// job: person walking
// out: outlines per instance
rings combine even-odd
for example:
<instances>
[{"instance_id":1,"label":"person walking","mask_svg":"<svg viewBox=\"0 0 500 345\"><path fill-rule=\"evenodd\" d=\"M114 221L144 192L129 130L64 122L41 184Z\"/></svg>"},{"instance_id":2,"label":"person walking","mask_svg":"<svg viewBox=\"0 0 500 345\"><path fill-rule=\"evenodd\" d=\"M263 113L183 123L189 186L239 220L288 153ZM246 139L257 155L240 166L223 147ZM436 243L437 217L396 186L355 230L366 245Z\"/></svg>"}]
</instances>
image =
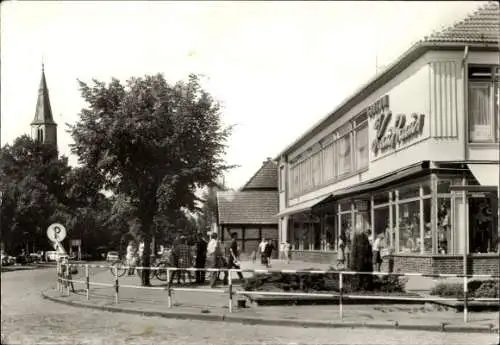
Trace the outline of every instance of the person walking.
<instances>
[{"instance_id":1,"label":"person walking","mask_svg":"<svg viewBox=\"0 0 500 345\"><path fill-rule=\"evenodd\" d=\"M234 231L231 235L231 239L232 238L229 250L228 263L227 268L230 269L234 268L239 269L240 269L239 260L239 253L237 241L237 235ZM242 272L238 271L237 274L239 279L242 280L244 279Z\"/></svg>"},{"instance_id":2,"label":"person walking","mask_svg":"<svg viewBox=\"0 0 500 345\"><path fill-rule=\"evenodd\" d=\"M206 261L207 257L207 250L208 244L201 233L197 233L196 238L196 252L195 267L199 269L205 268ZM196 274L196 280L195 278L197 284L204 284L206 275L205 271L196 271L195 276Z\"/></svg>"},{"instance_id":3,"label":"person walking","mask_svg":"<svg viewBox=\"0 0 500 345\"><path fill-rule=\"evenodd\" d=\"M193 257L191 247L188 245L186 236L181 236L180 241L178 248L178 268L180 269L179 273L184 285L186 282L186 274L190 284L192 280L191 272L184 269L193 267Z\"/></svg>"},{"instance_id":4,"label":"person walking","mask_svg":"<svg viewBox=\"0 0 500 345\"><path fill-rule=\"evenodd\" d=\"M286 241L284 243L284 254L287 265L288 264L290 263L291 255L291 244Z\"/></svg>"},{"instance_id":5,"label":"person walking","mask_svg":"<svg viewBox=\"0 0 500 345\"><path fill-rule=\"evenodd\" d=\"M264 251L266 266L268 269L271 265L271 261L270 261L273 250L275 249L272 241L268 241L265 247Z\"/></svg>"},{"instance_id":6,"label":"person walking","mask_svg":"<svg viewBox=\"0 0 500 345\"><path fill-rule=\"evenodd\" d=\"M376 236L375 242L374 240L372 247L373 259L373 263L375 266L375 271L380 272L382 261L381 252L382 242L384 238L384 235L385 234L381 233Z\"/></svg>"}]
</instances>

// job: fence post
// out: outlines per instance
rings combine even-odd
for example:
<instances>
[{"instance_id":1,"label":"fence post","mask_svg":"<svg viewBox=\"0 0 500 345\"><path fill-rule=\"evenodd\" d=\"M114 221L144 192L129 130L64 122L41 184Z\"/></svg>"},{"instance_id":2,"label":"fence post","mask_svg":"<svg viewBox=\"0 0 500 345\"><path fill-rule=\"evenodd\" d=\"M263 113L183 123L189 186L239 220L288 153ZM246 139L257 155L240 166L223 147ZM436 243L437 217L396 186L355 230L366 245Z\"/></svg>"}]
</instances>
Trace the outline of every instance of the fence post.
<instances>
[{"instance_id":1,"label":"fence post","mask_svg":"<svg viewBox=\"0 0 500 345\"><path fill-rule=\"evenodd\" d=\"M167 284L168 302L168 307L171 308L172 308L172 302L171 285L171 281L170 276L171 278L171 272L169 268L167 266Z\"/></svg>"},{"instance_id":2,"label":"fence post","mask_svg":"<svg viewBox=\"0 0 500 345\"><path fill-rule=\"evenodd\" d=\"M118 304L119 285L118 269L117 266L114 266L115 282L115 304Z\"/></svg>"},{"instance_id":3,"label":"fence post","mask_svg":"<svg viewBox=\"0 0 500 345\"><path fill-rule=\"evenodd\" d=\"M89 274L89 266L87 263L85 266L86 284L86 299L89 300L90 281Z\"/></svg>"},{"instance_id":4,"label":"fence post","mask_svg":"<svg viewBox=\"0 0 500 345\"><path fill-rule=\"evenodd\" d=\"M339 312L340 320L344 319L343 318L343 276L342 272L339 272Z\"/></svg>"},{"instance_id":5,"label":"fence post","mask_svg":"<svg viewBox=\"0 0 500 345\"><path fill-rule=\"evenodd\" d=\"M65 282L66 292L67 296L70 296L70 281L69 283L70 276L71 264L67 263L65 271L65 278L64 276Z\"/></svg>"},{"instance_id":6,"label":"fence post","mask_svg":"<svg viewBox=\"0 0 500 345\"><path fill-rule=\"evenodd\" d=\"M468 305L467 301L468 297L468 282L467 275L464 275L464 311L463 309L464 316L463 314L464 319L464 323L467 323L468 321Z\"/></svg>"},{"instance_id":7,"label":"fence post","mask_svg":"<svg viewBox=\"0 0 500 345\"><path fill-rule=\"evenodd\" d=\"M61 291L60 276L60 267L58 261L56 264L56 280L57 290L60 294Z\"/></svg>"},{"instance_id":8,"label":"fence post","mask_svg":"<svg viewBox=\"0 0 500 345\"><path fill-rule=\"evenodd\" d=\"M229 269L228 274L229 275L228 279L229 297L229 313L232 313L233 301L233 296L232 273L232 269Z\"/></svg>"}]
</instances>

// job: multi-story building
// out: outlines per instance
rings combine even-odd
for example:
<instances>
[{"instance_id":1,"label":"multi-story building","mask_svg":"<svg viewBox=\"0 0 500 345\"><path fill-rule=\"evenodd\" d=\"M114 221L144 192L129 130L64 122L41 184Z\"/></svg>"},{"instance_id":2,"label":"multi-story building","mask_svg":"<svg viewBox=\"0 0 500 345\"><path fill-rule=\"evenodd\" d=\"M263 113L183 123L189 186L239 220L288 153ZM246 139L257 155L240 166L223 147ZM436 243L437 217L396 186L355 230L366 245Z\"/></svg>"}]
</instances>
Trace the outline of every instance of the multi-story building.
<instances>
[{"instance_id":1,"label":"multi-story building","mask_svg":"<svg viewBox=\"0 0 500 345\"><path fill-rule=\"evenodd\" d=\"M498 3L490 3L444 31L438 32L418 42L393 63L340 104L337 108L291 144L277 156L279 182L279 221L280 241L286 240L292 244L294 258L334 263L339 237L345 235L348 243L355 231L369 231L374 235L385 233L386 247L391 248L395 270L433 272L462 271L464 253L468 255L468 265L473 272L498 272L499 253L498 200L499 168L499 49L500 19Z\"/></svg>"}]
</instances>

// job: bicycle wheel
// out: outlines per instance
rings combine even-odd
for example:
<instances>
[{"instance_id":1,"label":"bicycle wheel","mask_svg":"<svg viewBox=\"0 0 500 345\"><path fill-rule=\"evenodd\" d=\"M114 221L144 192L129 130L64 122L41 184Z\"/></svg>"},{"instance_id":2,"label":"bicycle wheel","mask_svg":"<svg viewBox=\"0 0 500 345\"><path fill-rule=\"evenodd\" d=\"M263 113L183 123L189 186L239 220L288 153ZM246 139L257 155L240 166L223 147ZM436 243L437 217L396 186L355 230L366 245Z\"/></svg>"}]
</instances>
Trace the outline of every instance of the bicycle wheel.
<instances>
[{"instance_id":1,"label":"bicycle wheel","mask_svg":"<svg viewBox=\"0 0 500 345\"><path fill-rule=\"evenodd\" d=\"M126 269L121 261L117 261L113 263L112 264L110 268L112 275L115 275L115 269L118 276L119 277L121 277L126 273L127 269Z\"/></svg>"},{"instance_id":2,"label":"bicycle wheel","mask_svg":"<svg viewBox=\"0 0 500 345\"><path fill-rule=\"evenodd\" d=\"M168 276L167 269L169 266L168 262L161 262L157 265L158 269L156 272L156 277L161 281L166 281L168 280Z\"/></svg>"}]
</instances>

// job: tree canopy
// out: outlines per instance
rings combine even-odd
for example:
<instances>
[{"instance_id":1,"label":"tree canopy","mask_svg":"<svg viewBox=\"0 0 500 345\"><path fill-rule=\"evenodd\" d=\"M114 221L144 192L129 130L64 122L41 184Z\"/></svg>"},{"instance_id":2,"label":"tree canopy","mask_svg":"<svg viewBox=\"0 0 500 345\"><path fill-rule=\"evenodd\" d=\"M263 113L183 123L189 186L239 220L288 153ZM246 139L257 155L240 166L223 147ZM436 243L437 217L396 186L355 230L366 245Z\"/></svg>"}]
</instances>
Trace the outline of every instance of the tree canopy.
<instances>
[{"instance_id":1,"label":"tree canopy","mask_svg":"<svg viewBox=\"0 0 500 345\"><path fill-rule=\"evenodd\" d=\"M196 209L196 189L214 182L228 167L224 161L225 147L231 128L222 126L220 115L220 106L200 85L198 77L190 74L188 81L169 84L161 74L139 78L132 78L124 83L114 78L108 84L94 79L92 85L79 81L81 93L88 106L80 112L80 120L69 129L75 143L71 147L73 153L78 156L80 164L93 171L102 178L102 186L118 195L125 195L135 210L145 236L144 265L149 265L150 246L156 215L166 215L171 225L175 227L175 218L182 207L192 210ZM149 285L149 275L143 274L143 284Z\"/></svg>"}]
</instances>

